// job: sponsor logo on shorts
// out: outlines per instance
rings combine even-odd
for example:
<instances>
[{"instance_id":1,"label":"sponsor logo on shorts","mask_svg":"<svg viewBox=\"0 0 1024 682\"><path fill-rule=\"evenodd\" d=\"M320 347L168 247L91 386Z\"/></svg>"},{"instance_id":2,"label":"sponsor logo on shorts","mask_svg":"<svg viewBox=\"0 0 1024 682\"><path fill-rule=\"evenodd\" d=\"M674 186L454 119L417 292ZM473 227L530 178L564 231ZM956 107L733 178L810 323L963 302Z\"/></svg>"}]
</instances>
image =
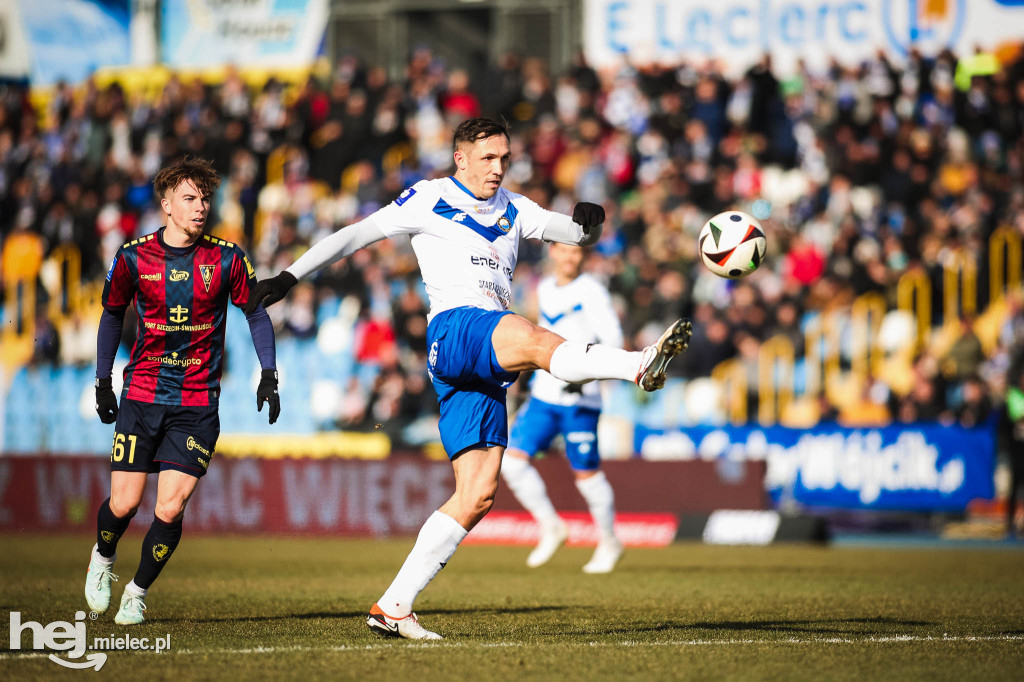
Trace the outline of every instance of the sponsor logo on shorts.
<instances>
[{"instance_id":1,"label":"sponsor logo on shorts","mask_svg":"<svg viewBox=\"0 0 1024 682\"><path fill-rule=\"evenodd\" d=\"M154 273L152 274L141 274L140 277L142 280L151 281L162 281L163 273Z\"/></svg>"},{"instance_id":2,"label":"sponsor logo on shorts","mask_svg":"<svg viewBox=\"0 0 1024 682\"><path fill-rule=\"evenodd\" d=\"M189 279L190 275L187 271L180 271L172 268L171 273L169 277L170 281L174 282L181 281Z\"/></svg>"},{"instance_id":3,"label":"sponsor logo on shorts","mask_svg":"<svg viewBox=\"0 0 1024 682\"><path fill-rule=\"evenodd\" d=\"M197 450L208 458L211 456L209 450L200 445L192 436L188 436L186 443L186 448L191 451L192 450Z\"/></svg>"}]
</instances>

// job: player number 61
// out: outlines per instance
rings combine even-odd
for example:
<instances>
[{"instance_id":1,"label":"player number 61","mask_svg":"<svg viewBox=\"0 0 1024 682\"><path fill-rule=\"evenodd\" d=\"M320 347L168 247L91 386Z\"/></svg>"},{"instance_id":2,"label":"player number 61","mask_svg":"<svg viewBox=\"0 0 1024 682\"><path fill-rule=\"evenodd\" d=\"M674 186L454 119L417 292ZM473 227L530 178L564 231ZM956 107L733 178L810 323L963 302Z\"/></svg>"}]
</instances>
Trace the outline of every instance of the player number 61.
<instances>
[{"instance_id":1,"label":"player number 61","mask_svg":"<svg viewBox=\"0 0 1024 682\"><path fill-rule=\"evenodd\" d=\"M123 434L115 433L113 448L111 457L113 462L120 462L124 457L124 443L127 437ZM137 438L137 435L128 435L127 438L129 444L128 463L133 465Z\"/></svg>"}]
</instances>

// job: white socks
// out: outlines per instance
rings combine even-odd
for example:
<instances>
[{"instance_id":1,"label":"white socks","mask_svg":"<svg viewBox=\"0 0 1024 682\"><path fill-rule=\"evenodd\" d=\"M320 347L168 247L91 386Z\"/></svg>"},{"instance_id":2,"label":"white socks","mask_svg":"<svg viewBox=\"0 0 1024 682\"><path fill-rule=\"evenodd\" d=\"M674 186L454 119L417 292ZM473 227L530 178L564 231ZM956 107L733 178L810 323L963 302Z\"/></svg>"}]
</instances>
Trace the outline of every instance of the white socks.
<instances>
[{"instance_id":1,"label":"white socks","mask_svg":"<svg viewBox=\"0 0 1024 682\"><path fill-rule=\"evenodd\" d=\"M427 520L422 527L415 544L391 585L377 602L381 610L387 615L393 618L403 618L412 612L413 603L418 595L446 564L469 532L448 515L435 511Z\"/></svg>"},{"instance_id":2,"label":"white socks","mask_svg":"<svg viewBox=\"0 0 1024 682\"><path fill-rule=\"evenodd\" d=\"M116 551L113 556L109 557L105 557L99 553L98 549L98 545L94 545L93 551L92 552L93 556L93 560L100 564L104 565L109 566L113 565L117 557Z\"/></svg>"},{"instance_id":3,"label":"white socks","mask_svg":"<svg viewBox=\"0 0 1024 682\"><path fill-rule=\"evenodd\" d=\"M148 590L140 587L135 584L133 580L127 584L125 588L125 592L133 596L141 598L145 598Z\"/></svg>"},{"instance_id":4,"label":"white socks","mask_svg":"<svg viewBox=\"0 0 1024 682\"><path fill-rule=\"evenodd\" d=\"M642 353L624 350L607 346L576 341L565 341L555 349L551 357L549 373L558 379L571 383L584 383L595 380L610 379L619 379L634 382L639 372Z\"/></svg>"},{"instance_id":5,"label":"white socks","mask_svg":"<svg viewBox=\"0 0 1024 682\"><path fill-rule=\"evenodd\" d=\"M548 496L545 485L539 473L529 460L510 456L506 453L502 461L501 474L516 498L543 528L557 526L560 521L555 509Z\"/></svg>"},{"instance_id":6,"label":"white socks","mask_svg":"<svg viewBox=\"0 0 1024 682\"><path fill-rule=\"evenodd\" d=\"M603 471L598 471L594 476L576 480L576 486L586 502L603 541L615 539L614 528L614 492Z\"/></svg>"}]
</instances>

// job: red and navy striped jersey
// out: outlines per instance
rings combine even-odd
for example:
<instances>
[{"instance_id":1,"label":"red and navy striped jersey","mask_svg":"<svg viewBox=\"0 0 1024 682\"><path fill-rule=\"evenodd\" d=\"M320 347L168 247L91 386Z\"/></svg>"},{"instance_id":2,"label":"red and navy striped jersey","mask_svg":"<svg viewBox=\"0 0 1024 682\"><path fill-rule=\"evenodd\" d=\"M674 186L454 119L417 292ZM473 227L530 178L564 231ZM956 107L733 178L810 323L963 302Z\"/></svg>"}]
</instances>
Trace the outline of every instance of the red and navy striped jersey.
<instances>
[{"instance_id":1,"label":"red and navy striped jersey","mask_svg":"<svg viewBox=\"0 0 1024 682\"><path fill-rule=\"evenodd\" d=\"M240 308L248 301L250 288L256 281L254 270L242 250L233 244L206 234L178 256L164 244L161 231L129 242L119 248L107 274L101 304L111 313L120 316L133 301L138 314L137 339L124 372L123 398L167 405L204 406L217 404L222 366L228 300Z\"/></svg>"}]
</instances>

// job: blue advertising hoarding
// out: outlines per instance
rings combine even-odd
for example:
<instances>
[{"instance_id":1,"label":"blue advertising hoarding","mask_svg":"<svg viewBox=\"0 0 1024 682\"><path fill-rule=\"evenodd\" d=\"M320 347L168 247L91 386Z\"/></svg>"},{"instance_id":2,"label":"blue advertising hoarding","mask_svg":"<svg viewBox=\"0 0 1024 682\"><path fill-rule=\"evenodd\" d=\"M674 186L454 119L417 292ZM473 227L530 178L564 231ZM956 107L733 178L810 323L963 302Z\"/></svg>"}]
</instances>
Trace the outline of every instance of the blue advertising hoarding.
<instances>
[{"instance_id":1,"label":"blue advertising hoarding","mask_svg":"<svg viewBox=\"0 0 1024 682\"><path fill-rule=\"evenodd\" d=\"M86 80L98 67L127 65L131 60L129 29L130 16L128 0L18 0L18 8L30 54L30 78L35 86L49 86L62 79L72 83Z\"/></svg>"},{"instance_id":2,"label":"blue advertising hoarding","mask_svg":"<svg viewBox=\"0 0 1024 682\"><path fill-rule=\"evenodd\" d=\"M995 435L992 425L970 429L934 424L896 425L881 428L851 429L825 423L809 429L750 426L697 426L680 430L651 429L638 424L635 430L635 450L647 459L765 460L767 464L765 487L777 506L791 501L805 506L856 509L926 511L960 511L975 498L991 499L994 495Z\"/></svg>"}]
</instances>

